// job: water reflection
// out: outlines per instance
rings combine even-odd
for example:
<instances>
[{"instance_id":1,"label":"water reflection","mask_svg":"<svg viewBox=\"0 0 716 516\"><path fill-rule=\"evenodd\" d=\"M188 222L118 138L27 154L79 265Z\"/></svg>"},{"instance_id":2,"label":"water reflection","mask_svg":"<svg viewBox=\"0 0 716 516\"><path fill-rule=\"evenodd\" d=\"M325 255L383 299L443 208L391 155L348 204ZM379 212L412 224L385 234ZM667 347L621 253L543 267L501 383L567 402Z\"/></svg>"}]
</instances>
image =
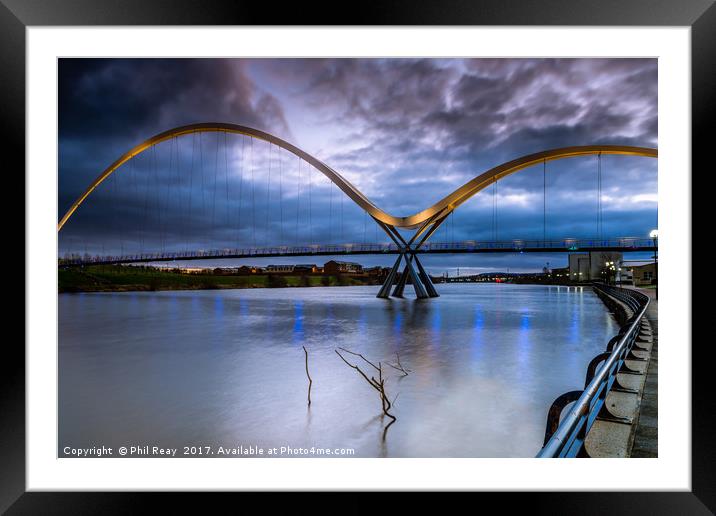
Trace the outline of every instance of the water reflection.
<instances>
[{"instance_id":1,"label":"water reflection","mask_svg":"<svg viewBox=\"0 0 716 516\"><path fill-rule=\"evenodd\" d=\"M527 368L530 355L530 338L531 334L530 327L530 319L527 307L521 308L520 323L518 342L517 358L522 368Z\"/></svg>"},{"instance_id":2,"label":"water reflection","mask_svg":"<svg viewBox=\"0 0 716 516\"><path fill-rule=\"evenodd\" d=\"M482 361L482 356L484 348L484 337L483 333L484 325L484 318L482 306L476 303L473 317L474 317L472 337L471 356L471 362L474 371L478 370Z\"/></svg>"},{"instance_id":3,"label":"water reflection","mask_svg":"<svg viewBox=\"0 0 716 516\"><path fill-rule=\"evenodd\" d=\"M547 407L559 394L582 386L586 364L602 349L615 329L602 303L590 290L542 286L441 284L441 297L425 302L375 299L375 287L310 288L64 295L59 299L60 445L85 446L119 446L133 441L180 447L184 444L345 447L355 448L357 456L388 457L445 457L533 456L541 444ZM374 361L395 361L397 352L409 375L387 368L386 390L391 399L398 396L393 412L398 419L382 442L383 421L378 393L334 354L338 345L360 353ZM302 344L309 350L313 403L307 411L307 385Z\"/></svg>"},{"instance_id":4,"label":"water reflection","mask_svg":"<svg viewBox=\"0 0 716 516\"><path fill-rule=\"evenodd\" d=\"M393 314L393 331L395 335L401 335L402 331L402 325L403 315L402 313L398 311L394 311Z\"/></svg>"},{"instance_id":5,"label":"water reflection","mask_svg":"<svg viewBox=\"0 0 716 516\"><path fill-rule=\"evenodd\" d=\"M303 321L303 301L299 300L294 302L294 314L293 321L294 319L293 330L293 343L299 343L303 342L304 338Z\"/></svg>"},{"instance_id":6,"label":"water reflection","mask_svg":"<svg viewBox=\"0 0 716 516\"><path fill-rule=\"evenodd\" d=\"M433 342L438 345L440 344L441 329L442 323L441 313L439 304L438 306L429 307L434 309L432 311L431 323L431 327ZM421 306L425 306L425 304L421 304Z\"/></svg>"}]
</instances>

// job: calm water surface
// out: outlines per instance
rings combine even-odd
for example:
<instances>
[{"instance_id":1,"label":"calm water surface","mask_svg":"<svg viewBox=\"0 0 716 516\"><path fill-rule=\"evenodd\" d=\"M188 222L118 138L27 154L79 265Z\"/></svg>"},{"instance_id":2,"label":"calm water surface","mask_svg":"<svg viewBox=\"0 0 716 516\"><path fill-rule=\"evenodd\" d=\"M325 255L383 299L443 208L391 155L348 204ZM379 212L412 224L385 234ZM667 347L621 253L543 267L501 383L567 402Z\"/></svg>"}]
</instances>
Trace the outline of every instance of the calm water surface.
<instances>
[{"instance_id":1,"label":"calm water surface","mask_svg":"<svg viewBox=\"0 0 716 516\"><path fill-rule=\"evenodd\" d=\"M441 297L427 301L375 299L376 287L345 287L129 293L64 294L59 297L59 448L145 444L180 448L184 446L227 446L353 448L358 457L531 457L541 448L548 406L564 391L582 388L587 364L619 329L599 299L588 288L494 284L439 284ZM393 412L397 419L384 440L379 396L356 371L347 367L333 351L338 345L360 353L374 361L395 361L396 352L410 373L406 378L387 366L386 391L391 399L398 395ZM306 406L307 383L302 345L307 347L313 384L311 409Z\"/></svg>"}]
</instances>

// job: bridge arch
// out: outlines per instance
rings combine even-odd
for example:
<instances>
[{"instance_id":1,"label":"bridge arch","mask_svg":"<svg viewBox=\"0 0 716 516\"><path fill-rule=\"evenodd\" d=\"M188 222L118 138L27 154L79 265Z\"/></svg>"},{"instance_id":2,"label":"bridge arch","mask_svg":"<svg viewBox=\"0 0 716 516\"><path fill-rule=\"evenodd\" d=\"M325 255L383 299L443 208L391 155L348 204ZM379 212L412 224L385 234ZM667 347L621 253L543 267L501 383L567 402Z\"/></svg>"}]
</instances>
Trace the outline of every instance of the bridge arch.
<instances>
[{"instance_id":1,"label":"bridge arch","mask_svg":"<svg viewBox=\"0 0 716 516\"><path fill-rule=\"evenodd\" d=\"M125 163L152 146L179 136L204 132L222 132L246 135L274 144L301 158L325 175L352 200L380 223L392 229L397 228L411 229L420 228L421 233L432 224L434 227L450 213L473 196L499 179L539 163L577 156L608 154L638 156L655 158L659 156L656 148L610 145L574 146L547 150L523 156L497 166L475 177L433 205L415 214L403 217L393 216L378 207L352 184L327 164L288 142L267 132L245 126L228 123L209 122L180 126L160 133L142 142L126 152L104 170L74 202L59 221L57 228L58 233L77 209L98 186Z\"/></svg>"},{"instance_id":2,"label":"bridge arch","mask_svg":"<svg viewBox=\"0 0 716 516\"><path fill-rule=\"evenodd\" d=\"M197 123L173 128L158 134L137 145L122 155L104 170L73 203L58 223L58 233L75 211L100 184L121 167L125 163L153 146L176 137L203 132L222 132L245 135L274 144L286 150L299 157L313 166L325 175L344 192L357 204L375 218L389 224L395 219L376 206L356 188L336 171L321 161L301 149L278 137L263 131L245 126L228 123Z\"/></svg>"},{"instance_id":3,"label":"bridge arch","mask_svg":"<svg viewBox=\"0 0 716 516\"><path fill-rule=\"evenodd\" d=\"M550 161L573 157L591 155L619 155L638 156L654 158L658 158L658 151L654 148L612 145L592 145L588 146L576 146L551 149L523 156L496 166L470 180L430 207L416 214L402 218L399 227L414 228L440 213L447 215L480 191L502 178L534 165Z\"/></svg>"}]
</instances>

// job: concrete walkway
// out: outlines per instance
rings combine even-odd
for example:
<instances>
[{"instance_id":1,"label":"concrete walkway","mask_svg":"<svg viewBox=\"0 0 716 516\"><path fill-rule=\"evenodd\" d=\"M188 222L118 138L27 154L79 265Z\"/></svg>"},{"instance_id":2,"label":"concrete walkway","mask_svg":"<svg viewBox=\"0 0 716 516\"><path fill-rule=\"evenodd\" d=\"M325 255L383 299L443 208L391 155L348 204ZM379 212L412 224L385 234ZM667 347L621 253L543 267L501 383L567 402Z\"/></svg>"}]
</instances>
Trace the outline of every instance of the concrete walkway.
<instances>
[{"instance_id":1,"label":"concrete walkway","mask_svg":"<svg viewBox=\"0 0 716 516\"><path fill-rule=\"evenodd\" d=\"M632 352L636 358L624 360L630 369L643 373L638 375L624 373L618 374L618 379L624 390L614 389L608 393L605 404L608 413L597 418L585 441L585 449L588 455L596 458L619 457L639 457L644 458L657 457L658 447L658 399L657 395L658 373L658 309L654 290L637 289L650 297L651 301L641 325L637 345ZM610 417L625 418L627 422L613 419Z\"/></svg>"},{"instance_id":2,"label":"concrete walkway","mask_svg":"<svg viewBox=\"0 0 716 516\"><path fill-rule=\"evenodd\" d=\"M637 458L654 458L658 456L658 303L653 289L638 289L651 297L651 301L646 314L652 329L652 344L649 365L640 404L633 445L630 456Z\"/></svg>"}]
</instances>

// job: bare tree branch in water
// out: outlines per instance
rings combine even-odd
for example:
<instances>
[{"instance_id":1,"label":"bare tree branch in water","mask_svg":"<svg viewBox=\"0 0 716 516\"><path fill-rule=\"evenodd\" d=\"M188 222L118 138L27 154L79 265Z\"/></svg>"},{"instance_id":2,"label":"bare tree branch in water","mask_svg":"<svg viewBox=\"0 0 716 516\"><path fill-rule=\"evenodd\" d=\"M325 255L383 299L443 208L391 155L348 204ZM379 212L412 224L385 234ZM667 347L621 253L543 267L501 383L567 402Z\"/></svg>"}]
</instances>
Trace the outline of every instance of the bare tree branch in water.
<instances>
[{"instance_id":1,"label":"bare tree branch in water","mask_svg":"<svg viewBox=\"0 0 716 516\"><path fill-rule=\"evenodd\" d=\"M396 365L392 364L388 362L387 363L389 366L403 373L403 377L408 375L412 370L407 369L401 364L400 360L399 353L396 352L396 358L397 362Z\"/></svg>"},{"instance_id":2,"label":"bare tree branch in water","mask_svg":"<svg viewBox=\"0 0 716 516\"><path fill-rule=\"evenodd\" d=\"M388 398L385 389L385 380L383 376L381 361L376 365L368 360L361 354L350 351L343 348L338 348L345 352L359 357L372 366L378 371L378 380L373 376L369 377L356 365L350 363L346 359L338 350L334 350L338 356L342 359L344 363L358 372L372 387L378 391L380 397L383 414L391 418L391 422L384 428L383 439L385 438L388 428L395 422L397 418L389 412L392 405Z\"/></svg>"},{"instance_id":3,"label":"bare tree branch in water","mask_svg":"<svg viewBox=\"0 0 716 516\"><path fill-rule=\"evenodd\" d=\"M305 346L302 346L305 354L305 368L309 383L308 386L308 405L310 408L311 402L311 394L312 380L309 372L308 365L308 354L306 349Z\"/></svg>"},{"instance_id":4,"label":"bare tree branch in water","mask_svg":"<svg viewBox=\"0 0 716 516\"><path fill-rule=\"evenodd\" d=\"M362 354L353 352L349 350L342 347L337 348L345 352L359 357L378 371L380 372L380 368L372 362L366 359Z\"/></svg>"}]
</instances>

